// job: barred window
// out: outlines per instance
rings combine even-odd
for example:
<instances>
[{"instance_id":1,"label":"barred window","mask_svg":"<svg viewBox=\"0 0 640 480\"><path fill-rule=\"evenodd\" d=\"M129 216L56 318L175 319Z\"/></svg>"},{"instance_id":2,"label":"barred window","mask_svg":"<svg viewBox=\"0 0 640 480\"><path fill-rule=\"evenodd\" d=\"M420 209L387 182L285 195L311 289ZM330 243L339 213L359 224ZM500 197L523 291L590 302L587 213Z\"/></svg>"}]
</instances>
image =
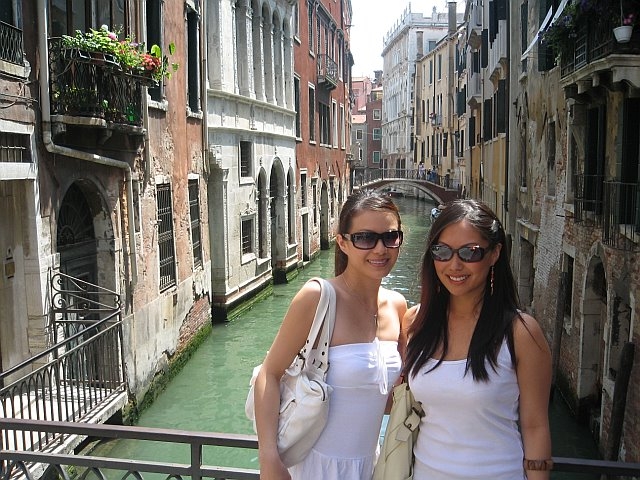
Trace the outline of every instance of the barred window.
<instances>
[{"instance_id":1,"label":"barred window","mask_svg":"<svg viewBox=\"0 0 640 480\"><path fill-rule=\"evenodd\" d=\"M252 177L253 170L252 153L252 143L247 141L240 141L240 177Z\"/></svg>"},{"instance_id":2,"label":"barred window","mask_svg":"<svg viewBox=\"0 0 640 480\"><path fill-rule=\"evenodd\" d=\"M198 267L202 267L202 252L201 239L200 220L199 187L199 183L197 179L191 179L188 181L189 197L190 223L191 227L191 239L194 264L194 268Z\"/></svg>"},{"instance_id":3,"label":"barred window","mask_svg":"<svg viewBox=\"0 0 640 480\"><path fill-rule=\"evenodd\" d=\"M0 132L0 163L31 163L32 159L31 158L29 146L29 135L23 134Z\"/></svg>"},{"instance_id":4,"label":"barred window","mask_svg":"<svg viewBox=\"0 0 640 480\"><path fill-rule=\"evenodd\" d=\"M176 283L175 253L173 225L171 184L159 184L156 186L157 202L158 232L158 238L160 279L159 286L161 292L177 284Z\"/></svg>"},{"instance_id":5,"label":"barred window","mask_svg":"<svg viewBox=\"0 0 640 480\"><path fill-rule=\"evenodd\" d=\"M242 219L241 223L242 255L254 253L254 219L252 218Z\"/></svg>"}]
</instances>

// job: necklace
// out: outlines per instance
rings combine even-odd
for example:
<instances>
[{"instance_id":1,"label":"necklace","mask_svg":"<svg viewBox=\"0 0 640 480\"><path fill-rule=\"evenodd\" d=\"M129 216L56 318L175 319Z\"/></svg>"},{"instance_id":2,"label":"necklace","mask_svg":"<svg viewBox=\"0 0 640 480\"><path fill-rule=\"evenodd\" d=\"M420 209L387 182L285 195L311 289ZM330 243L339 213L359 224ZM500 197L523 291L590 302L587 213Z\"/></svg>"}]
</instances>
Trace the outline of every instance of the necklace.
<instances>
[{"instance_id":1,"label":"necklace","mask_svg":"<svg viewBox=\"0 0 640 480\"><path fill-rule=\"evenodd\" d=\"M340 278L341 278L346 287L350 294L354 296L358 301L365 309L365 311L369 309L366 304L360 295L356 294L347 281L343 273ZM377 331L378 323L378 311L377 298L376 301L376 310L374 314L368 313L373 316L373 320Z\"/></svg>"}]
</instances>

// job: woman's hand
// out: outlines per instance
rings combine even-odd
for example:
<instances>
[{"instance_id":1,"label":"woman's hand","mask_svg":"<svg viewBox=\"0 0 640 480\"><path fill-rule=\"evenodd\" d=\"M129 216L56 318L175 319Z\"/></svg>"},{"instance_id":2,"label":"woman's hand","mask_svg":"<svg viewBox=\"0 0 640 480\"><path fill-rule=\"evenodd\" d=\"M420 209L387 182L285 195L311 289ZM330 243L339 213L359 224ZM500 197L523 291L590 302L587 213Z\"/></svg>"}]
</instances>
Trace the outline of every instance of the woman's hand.
<instances>
[{"instance_id":1,"label":"woman's hand","mask_svg":"<svg viewBox=\"0 0 640 480\"><path fill-rule=\"evenodd\" d=\"M260 466L260 480L290 480L291 478L288 471L277 452L277 451L268 453L266 452L260 452L259 462Z\"/></svg>"}]
</instances>

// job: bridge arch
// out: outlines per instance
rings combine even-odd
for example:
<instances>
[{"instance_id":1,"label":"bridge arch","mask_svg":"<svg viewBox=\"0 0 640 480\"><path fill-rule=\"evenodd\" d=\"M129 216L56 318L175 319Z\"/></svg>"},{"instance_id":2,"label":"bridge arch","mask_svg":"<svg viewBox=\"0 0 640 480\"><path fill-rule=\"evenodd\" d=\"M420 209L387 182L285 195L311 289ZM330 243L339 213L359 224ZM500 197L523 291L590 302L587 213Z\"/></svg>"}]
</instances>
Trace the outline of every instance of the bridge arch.
<instances>
[{"instance_id":1,"label":"bridge arch","mask_svg":"<svg viewBox=\"0 0 640 480\"><path fill-rule=\"evenodd\" d=\"M380 191L389 186L400 185L405 189L408 187L417 189L433 199L436 204L444 203L459 198L458 190L452 189L448 189L432 182L424 180L396 178L386 178L372 181L362 185L356 188L369 188L378 191Z\"/></svg>"}]
</instances>

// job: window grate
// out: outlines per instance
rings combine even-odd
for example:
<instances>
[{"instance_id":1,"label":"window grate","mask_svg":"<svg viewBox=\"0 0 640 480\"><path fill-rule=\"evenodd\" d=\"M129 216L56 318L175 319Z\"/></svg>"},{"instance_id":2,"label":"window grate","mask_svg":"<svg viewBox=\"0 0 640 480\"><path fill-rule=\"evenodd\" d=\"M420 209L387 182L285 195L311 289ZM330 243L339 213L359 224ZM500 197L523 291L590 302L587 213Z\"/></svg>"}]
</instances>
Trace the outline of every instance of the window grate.
<instances>
[{"instance_id":1,"label":"window grate","mask_svg":"<svg viewBox=\"0 0 640 480\"><path fill-rule=\"evenodd\" d=\"M200 207L199 200L199 183L197 179L193 179L188 181L189 197L189 206L190 214L191 234L192 248L194 263L194 267L202 267L202 248L201 241L200 220L199 211Z\"/></svg>"},{"instance_id":2,"label":"window grate","mask_svg":"<svg viewBox=\"0 0 640 480\"><path fill-rule=\"evenodd\" d=\"M175 251L174 240L171 189L170 184L159 184L156 186L157 198L158 232L160 279L159 286L161 291L168 289L176 284Z\"/></svg>"},{"instance_id":3,"label":"window grate","mask_svg":"<svg viewBox=\"0 0 640 480\"><path fill-rule=\"evenodd\" d=\"M31 163L30 151L28 147L29 143L29 135L12 133L0 132L0 163Z\"/></svg>"},{"instance_id":4,"label":"window grate","mask_svg":"<svg viewBox=\"0 0 640 480\"><path fill-rule=\"evenodd\" d=\"M242 252L243 255L249 254L253 253L253 233L254 227L253 218L252 218L242 220L241 225Z\"/></svg>"}]
</instances>

